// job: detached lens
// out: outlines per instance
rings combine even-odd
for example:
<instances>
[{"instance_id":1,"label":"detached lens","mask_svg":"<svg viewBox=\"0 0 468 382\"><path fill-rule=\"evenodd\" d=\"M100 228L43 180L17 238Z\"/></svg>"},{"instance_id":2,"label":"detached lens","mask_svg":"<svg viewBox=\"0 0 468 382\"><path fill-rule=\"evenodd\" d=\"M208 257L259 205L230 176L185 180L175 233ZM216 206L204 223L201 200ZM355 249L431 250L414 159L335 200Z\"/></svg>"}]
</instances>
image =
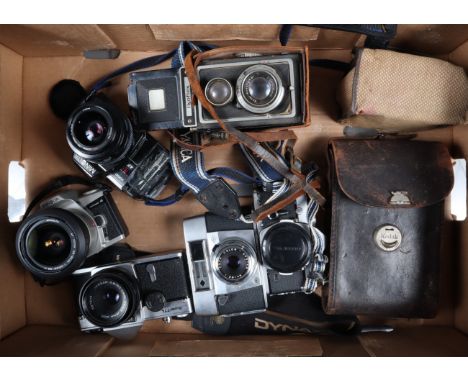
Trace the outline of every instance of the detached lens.
<instances>
[{"instance_id":1,"label":"detached lens","mask_svg":"<svg viewBox=\"0 0 468 382\"><path fill-rule=\"evenodd\" d=\"M95 276L85 285L82 291L80 299L80 305L84 314L89 321L96 325L104 327L110 327L118 325L128 319L135 311L138 301L138 290L136 285L127 277L123 274L117 273L103 273Z\"/></svg>"}]
</instances>

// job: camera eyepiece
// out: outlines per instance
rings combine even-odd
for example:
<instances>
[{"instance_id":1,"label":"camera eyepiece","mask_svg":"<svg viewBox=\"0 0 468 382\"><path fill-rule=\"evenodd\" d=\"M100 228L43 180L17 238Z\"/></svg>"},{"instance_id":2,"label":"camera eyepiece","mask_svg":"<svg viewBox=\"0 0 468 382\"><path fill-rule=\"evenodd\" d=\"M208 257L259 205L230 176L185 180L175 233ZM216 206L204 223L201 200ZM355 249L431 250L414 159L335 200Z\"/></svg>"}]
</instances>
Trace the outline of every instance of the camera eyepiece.
<instances>
[{"instance_id":1,"label":"camera eyepiece","mask_svg":"<svg viewBox=\"0 0 468 382\"><path fill-rule=\"evenodd\" d=\"M131 278L120 272L103 272L97 274L88 280L81 290L79 300L80 308L86 319L95 325L108 328L116 326L124 322L134 315L140 300L138 285Z\"/></svg>"},{"instance_id":2,"label":"camera eyepiece","mask_svg":"<svg viewBox=\"0 0 468 382\"><path fill-rule=\"evenodd\" d=\"M16 248L19 259L25 268L32 273L35 277L44 282L53 282L63 278L71 273L84 263L88 253L90 236L82 221L73 214L65 210L54 208L48 208L40 211L26 219L21 225L16 237Z\"/></svg>"},{"instance_id":3,"label":"camera eyepiece","mask_svg":"<svg viewBox=\"0 0 468 382\"><path fill-rule=\"evenodd\" d=\"M229 282L237 282L243 280L252 272L252 268L254 268L255 262L255 252L250 244L241 239L231 239L223 242L216 247L214 251L214 256L215 268L219 276Z\"/></svg>"},{"instance_id":4,"label":"camera eyepiece","mask_svg":"<svg viewBox=\"0 0 468 382\"><path fill-rule=\"evenodd\" d=\"M67 127L67 140L72 150L81 157L93 163L110 166L114 163L118 163L123 159L130 149L133 143L133 130L130 122L126 116L114 105L98 97L96 97L91 100L79 106L72 114L69 119Z\"/></svg>"},{"instance_id":5,"label":"camera eyepiece","mask_svg":"<svg viewBox=\"0 0 468 382\"><path fill-rule=\"evenodd\" d=\"M265 65L253 65L242 72L238 78L236 86L236 93L239 104L247 110L253 113L264 114L273 110L282 102L284 95L284 88L281 79L276 70L269 66Z\"/></svg>"},{"instance_id":6,"label":"camera eyepiece","mask_svg":"<svg viewBox=\"0 0 468 382\"><path fill-rule=\"evenodd\" d=\"M282 222L271 227L265 235L262 241L262 249L264 262L273 269L281 273L291 273L301 270L310 260L313 246L312 237L306 230L297 224L289 222Z\"/></svg>"}]
</instances>

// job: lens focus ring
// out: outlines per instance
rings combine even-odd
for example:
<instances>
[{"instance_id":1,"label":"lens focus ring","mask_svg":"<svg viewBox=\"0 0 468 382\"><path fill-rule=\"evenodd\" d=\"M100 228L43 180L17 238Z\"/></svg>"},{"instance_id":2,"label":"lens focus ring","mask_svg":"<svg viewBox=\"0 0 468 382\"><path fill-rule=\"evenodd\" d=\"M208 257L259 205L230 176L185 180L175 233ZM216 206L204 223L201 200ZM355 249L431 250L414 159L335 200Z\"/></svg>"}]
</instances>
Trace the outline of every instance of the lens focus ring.
<instances>
[{"instance_id":1,"label":"lens focus ring","mask_svg":"<svg viewBox=\"0 0 468 382\"><path fill-rule=\"evenodd\" d=\"M127 276L119 272L99 273L91 278L84 286L80 293L79 301L81 310L84 316L92 323L98 326L105 327L111 327L116 326L124 322L134 314L139 301L139 297L138 286Z\"/></svg>"},{"instance_id":2,"label":"lens focus ring","mask_svg":"<svg viewBox=\"0 0 468 382\"><path fill-rule=\"evenodd\" d=\"M68 211L56 208L48 208L39 211L29 217L21 224L16 237L16 249L17 255L23 266L37 278L47 283L59 281L81 266L87 257L90 237L88 228L78 217Z\"/></svg>"},{"instance_id":3,"label":"lens focus ring","mask_svg":"<svg viewBox=\"0 0 468 382\"><path fill-rule=\"evenodd\" d=\"M236 86L236 94L238 102L242 107L251 112L262 114L270 112L280 105L284 96L284 88L280 77L273 67L265 65L253 65L242 72L237 81Z\"/></svg>"}]
</instances>

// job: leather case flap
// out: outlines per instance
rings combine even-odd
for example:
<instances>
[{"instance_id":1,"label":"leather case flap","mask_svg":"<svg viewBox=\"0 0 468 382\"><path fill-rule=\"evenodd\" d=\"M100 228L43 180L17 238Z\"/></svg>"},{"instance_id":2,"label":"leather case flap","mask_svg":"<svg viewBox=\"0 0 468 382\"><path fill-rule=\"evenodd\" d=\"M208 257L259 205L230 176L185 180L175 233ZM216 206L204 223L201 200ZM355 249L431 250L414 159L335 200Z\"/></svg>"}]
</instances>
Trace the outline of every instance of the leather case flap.
<instances>
[{"instance_id":1,"label":"leather case flap","mask_svg":"<svg viewBox=\"0 0 468 382\"><path fill-rule=\"evenodd\" d=\"M339 186L346 196L355 202L370 207L404 208L425 207L441 201L448 196L453 186L453 169L449 152L445 145L437 142L430 142L395 139L366 140L360 139L332 139L331 146L336 173Z\"/></svg>"}]
</instances>

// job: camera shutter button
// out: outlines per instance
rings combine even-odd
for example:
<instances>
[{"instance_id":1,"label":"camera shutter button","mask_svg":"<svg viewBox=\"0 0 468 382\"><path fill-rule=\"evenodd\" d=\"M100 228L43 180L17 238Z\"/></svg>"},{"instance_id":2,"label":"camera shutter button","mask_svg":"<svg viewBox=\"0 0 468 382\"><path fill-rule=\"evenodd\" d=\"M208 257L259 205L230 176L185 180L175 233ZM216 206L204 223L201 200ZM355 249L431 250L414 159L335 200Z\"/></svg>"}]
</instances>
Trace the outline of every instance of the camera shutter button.
<instances>
[{"instance_id":1,"label":"camera shutter button","mask_svg":"<svg viewBox=\"0 0 468 382\"><path fill-rule=\"evenodd\" d=\"M161 292L153 292L145 296L145 304L149 310L153 312L157 312L162 310L165 306L166 300L164 296Z\"/></svg>"}]
</instances>

